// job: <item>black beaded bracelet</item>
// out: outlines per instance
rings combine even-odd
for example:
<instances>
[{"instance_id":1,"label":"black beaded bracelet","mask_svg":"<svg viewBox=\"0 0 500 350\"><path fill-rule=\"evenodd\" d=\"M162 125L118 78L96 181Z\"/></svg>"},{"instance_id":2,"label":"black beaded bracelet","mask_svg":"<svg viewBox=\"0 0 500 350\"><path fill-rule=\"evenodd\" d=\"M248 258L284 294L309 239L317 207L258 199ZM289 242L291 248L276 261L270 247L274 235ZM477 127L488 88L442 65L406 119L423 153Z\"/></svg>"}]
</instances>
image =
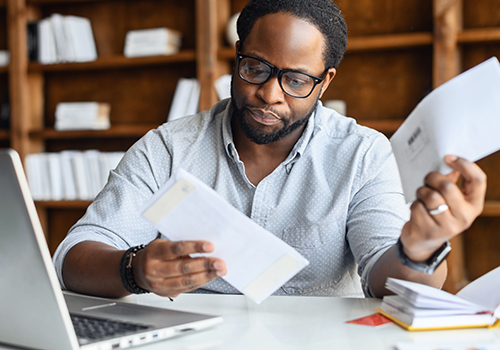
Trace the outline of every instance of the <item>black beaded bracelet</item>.
<instances>
[{"instance_id":1,"label":"black beaded bracelet","mask_svg":"<svg viewBox=\"0 0 500 350\"><path fill-rule=\"evenodd\" d=\"M133 275L132 260L136 255L137 252L145 248L145 244L129 248L123 255L119 265L120 271L120 275L121 281L123 285L127 291L133 294L140 294L149 293L151 292L138 286L135 280Z\"/></svg>"}]
</instances>

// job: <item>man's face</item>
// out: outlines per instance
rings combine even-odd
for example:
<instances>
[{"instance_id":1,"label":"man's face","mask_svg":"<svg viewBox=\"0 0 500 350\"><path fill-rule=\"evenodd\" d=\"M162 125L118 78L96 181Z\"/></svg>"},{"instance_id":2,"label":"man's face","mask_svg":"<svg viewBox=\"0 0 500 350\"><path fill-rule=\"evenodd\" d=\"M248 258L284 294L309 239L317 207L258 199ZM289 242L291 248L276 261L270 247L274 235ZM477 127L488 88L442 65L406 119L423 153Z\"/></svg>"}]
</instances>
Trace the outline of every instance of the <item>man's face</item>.
<instances>
[{"instance_id":1,"label":"man's face","mask_svg":"<svg viewBox=\"0 0 500 350\"><path fill-rule=\"evenodd\" d=\"M335 75L335 69L330 69L322 82L317 85L311 95L306 98L298 98L287 95L280 87L277 75L272 76L270 80L261 85L256 85L246 82L239 77L236 66L231 85L232 91L232 104L240 126L247 138L258 144L268 144L279 140L291 134L301 133L302 127L307 121L315 109L316 103ZM278 68L285 69L290 69L321 77L325 71L323 56L324 38L316 27L305 21L285 13L278 13L264 16L257 20L249 35L240 49L240 53L265 61Z\"/></svg>"}]
</instances>

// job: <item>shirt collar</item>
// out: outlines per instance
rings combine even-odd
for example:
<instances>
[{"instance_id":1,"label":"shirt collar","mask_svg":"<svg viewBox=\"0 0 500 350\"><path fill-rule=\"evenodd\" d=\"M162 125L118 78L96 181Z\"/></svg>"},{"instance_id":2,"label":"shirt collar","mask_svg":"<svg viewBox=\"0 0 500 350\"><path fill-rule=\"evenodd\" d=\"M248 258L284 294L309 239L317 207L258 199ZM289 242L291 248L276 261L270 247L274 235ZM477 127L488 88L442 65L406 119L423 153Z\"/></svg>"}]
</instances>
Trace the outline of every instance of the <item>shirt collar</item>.
<instances>
[{"instance_id":1,"label":"shirt collar","mask_svg":"<svg viewBox=\"0 0 500 350\"><path fill-rule=\"evenodd\" d=\"M311 115L301 136L294 146L288 157L283 162L285 166L294 162L303 154L311 138L312 138L315 126L315 118L319 105L317 107ZM226 152L229 156L236 160L234 156L236 153L236 149L233 140L231 125L231 119L233 112L230 98L223 113L222 120L222 132L223 140Z\"/></svg>"}]
</instances>

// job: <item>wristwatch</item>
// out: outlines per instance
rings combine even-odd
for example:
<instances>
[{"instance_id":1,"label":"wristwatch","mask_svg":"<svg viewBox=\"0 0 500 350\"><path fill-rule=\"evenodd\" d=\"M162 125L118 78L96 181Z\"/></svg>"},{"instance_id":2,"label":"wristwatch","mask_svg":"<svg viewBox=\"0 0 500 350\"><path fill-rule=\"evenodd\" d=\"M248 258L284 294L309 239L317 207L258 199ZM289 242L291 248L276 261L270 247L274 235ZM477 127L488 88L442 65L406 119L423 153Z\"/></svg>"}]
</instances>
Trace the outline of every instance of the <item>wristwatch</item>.
<instances>
[{"instance_id":1,"label":"wristwatch","mask_svg":"<svg viewBox=\"0 0 500 350\"><path fill-rule=\"evenodd\" d=\"M397 256L400 260L402 264L409 267L414 270L430 275L433 274L436 269L445 259L451 251L451 246L449 241L446 241L428 260L421 262L415 262L409 259L405 253L403 247L402 243L400 239L398 239L397 246Z\"/></svg>"}]
</instances>

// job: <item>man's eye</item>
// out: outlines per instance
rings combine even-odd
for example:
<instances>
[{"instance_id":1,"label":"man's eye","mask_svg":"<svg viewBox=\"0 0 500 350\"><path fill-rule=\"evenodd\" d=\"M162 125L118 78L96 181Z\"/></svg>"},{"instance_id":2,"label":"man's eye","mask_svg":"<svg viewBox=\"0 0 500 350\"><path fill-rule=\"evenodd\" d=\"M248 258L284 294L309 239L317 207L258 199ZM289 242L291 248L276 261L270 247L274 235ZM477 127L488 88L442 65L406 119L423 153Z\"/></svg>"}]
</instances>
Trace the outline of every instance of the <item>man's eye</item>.
<instances>
[{"instance_id":1,"label":"man's eye","mask_svg":"<svg viewBox=\"0 0 500 350\"><path fill-rule=\"evenodd\" d=\"M286 80L285 83L292 86L296 87L300 87L305 85L308 83L307 80L294 77L285 76Z\"/></svg>"},{"instance_id":2,"label":"man's eye","mask_svg":"<svg viewBox=\"0 0 500 350\"><path fill-rule=\"evenodd\" d=\"M263 70L258 67L249 67L249 73L257 75L265 73L264 72L264 70Z\"/></svg>"}]
</instances>

